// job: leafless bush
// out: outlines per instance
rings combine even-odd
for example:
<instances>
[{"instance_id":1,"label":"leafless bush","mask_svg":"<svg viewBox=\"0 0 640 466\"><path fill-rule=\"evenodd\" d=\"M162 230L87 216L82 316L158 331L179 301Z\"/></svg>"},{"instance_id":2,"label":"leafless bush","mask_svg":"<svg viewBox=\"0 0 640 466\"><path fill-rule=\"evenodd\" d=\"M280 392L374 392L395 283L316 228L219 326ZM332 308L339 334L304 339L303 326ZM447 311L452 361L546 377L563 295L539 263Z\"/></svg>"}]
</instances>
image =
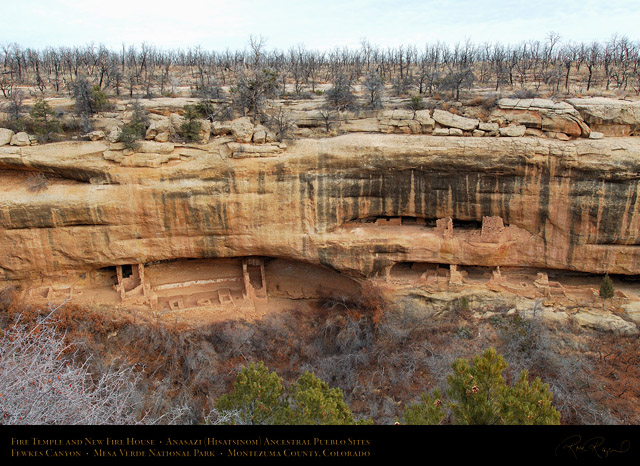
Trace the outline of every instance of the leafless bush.
<instances>
[{"instance_id":1,"label":"leafless bush","mask_svg":"<svg viewBox=\"0 0 640 466\"><path fill-rule=\"evenodd\" d=\"M35 325L31 326L18 322L5 329L0 340L0 422L6 424L133 424L143 422L145 417L139 410L141 400L136 387L137 378L130 367L112 367L96 377L89 371L88 362L81 362L76 359L72 348L65 344L64 338L53 325L52 312L39 318Z\"/></svg>"},{"instance_id":2,"label":"leafless bush","mask_svg":"<svg viewBox=\"0 0 640 466\"><path fill-rule=\"evenodd\" d=\"M219 410L214 408L203 414L202 423L206 425L241 425L245 424L244 419L239 410L236 409L232 410Z\"/></svg>"},{"instance_id":3,"label":"leafless bush","mask_svg":"<svg viewBox=\"0 0 640 466\"><path fill-rule=\"evenodd\" d=\"M527 99L536 98L540 97L540 95L537 91L530 89L521 89L514 92L510 95L510 98Z\"/></svg>"},{"instance_id":4,"label":"leafless bush","mask_svg":"<svg viewBox=\"0 0 640 466\"><path fill-rule=\"evenodd\" d=\"M39 192L47 189L49 182L45 174L41 172L36 172L38 173L30 174L27 178L27 184L29 191L35 192Z\"/></svg>"},{"instance_id":5,"label":"leafless bush","mask_svg":"<svg viewBox=\"0 0 640 466\"><path fill-rule=\"evenodd\" d=\"M210 386L211 374L215 373L217 365L219 364L219 356L214 347L210 343L205 340L200 340L196 341L190 341L185 349L181 364L184 380L188 380L200 391L206 394L210 391Z\"/></svg>"},{"instance_id":6,"label":"leafless bush","mask_svg":"<svg viewBox=\"0 0 640 466\"><path fill-rule=\"evenodd\" d=\"M554 397L554 402L561 413L563 422L569 424L619 424L607 407L610 395L607 391L598 390L593 386L599 383L592 379L593 368L590 362L585 358L574 355L569 358L557 352L551 352L548 358L544 373L545 382L549 384ZM594 396L594 392L599 393L599 397Z\"/></svg>"},{"instance_id":7,"label":"leafless bush","mask_svg":"<svg viewBox=\"0 0 640 466\"><path fill-rule=\"evenodd\" d=\"M339 119L339 116L337 112L331 109L327 108L319 109L319 114L321 117L325 127L326 132L329 133Z\"/></svg>"},{"instance_id":8,"label":"leafless bush","mask_svg":"<svg viewBox=\"0 0 640 466\"><path fill-rule=\"evenodd\" d=\"M354 388L357 384L362 371L367 369L372 360L367 352L359 351L354 353L346 354L339 353L331 355L325 355L312 361L307 361L300 365L300 371L309 370L322 380L326 380L332 387L340 388L344 393L346 402L352 399Z\"/></svg>"},{"instance_id":9,"label":"leafless bush","mask_svg":"<svg viewBox=\"0 0 640 466\"><path fill-rule=\"evenodd\" d=\"M482 108L487 111L489 111L496 107L498 101L501 97L499 93L492 92L488 94L474 97L467 102L467 105L472 106L478 106Z\"/></svg>"},{"instance_id":10,"label":"leafless bush","mask_svg":"<svg viewBox=\"0 0 640 466\"><path fill-rule=\"evenodd\" d=\"M331 107L339 111L343 111L353 109L356 107L356 98L353 92L353 84L351 78L344 73L339 73L332 82L333 86L326 91L327 104Z\"/></svg>"},{"instance_id":11,"label":"leafless bush","mask_svg":"<svg viewBox=\"0 0 640 466\"><path fill-rule=\"evenodd\" d=\"M384 81L382 77L379 73L371 72L366 75L364 82L364 86L366 90L367 100L367 105L374 109L382 108L382 95L384 91Z\"/></svg>"},{"instance_id":12,"label":"leafless bush","mask_svg":"<svg viewBox=\"0 0 640 466\"><path fill-rule=\"evenodd\" d=\"M498 325L498 333L501 342L498 348L505 357L510 369L516 374L525 369L536 372L543 372L550 363L550 359L553 355L553 344L551 334L547 326L543 321L538 308L540 304L538 300L534 305L530 316L522 317L518 314L503 318Z\"/></svg>"},{"instance_id":13,"label":"leafless bush","mask_svg":"<svg viewBox=\"0 0 640 466\"><path fill-rule=\"evenodd\" d=\"M422 308L412 301L407 299L394 309L387 311L384 316L377 325L378 338L380 341L393 346L402 345L410 341L415 334L428 330L432 320L428 309Z\"/></svg>"},{"instance_id":14,"label":"leafless bush","mask_svg":"<svg viewBox=\"0 0 640 466\"><path fill-rule=\"evenodd\" d=\"M580 43L560 42L558 35L551 33L543 40L533 40L516 44L474 44L469 41L451 46L441 42L423 45L420 49L410 44L384 49L364 41L360 49L345 48L329 52L308 50L299 47L287 51L266 49L264 41L251 39L249 48L221 53L196 46L187 50L161 50L147 44L122 50L110 50L103 46L45 48L41 50L24 48L14 43L1 46L3 67L0 77L0 95L9 98L20 88L31 87L56 93L69 92L78 79L79 72L88 73L87 79L91 84L119 95L126 87L131 98L136 93L150 94L152 89L158 88L162 94L170 95L177 86L196 88L207 99L220 97L219 86L232 86L232 93L241 113L258 117L264 95L288 82L294 82L296 96L301 97L306 86L315 94L317 84L324 79L333 82L343 73L354 84L363 83L368 75L374 72L401 93L406 93L412 77L418 93L431 95L440 84L455 94L475 80L482 88L491 87L497 90L505 86L533 87L547 91L597 89L640 93L640 69L637 65L640 48L638 42L616 35L604 42Z\"/></svg>"},{"instance_id":15,"label":"leafless bush","mask_svg":"<svg viewBox=\"0 0 640 466\"><path fill-rule=\"evenodd\" d=\"M18 295L18 289L14 286L4 286L0 291L0 310L4 311L10 309L14 304Z\"/></svg>"},{"instance_id":16,"label":"leafless bush","mask_svg":"<svg viewBox=\"0 0 640 466\"><path fill-rule=\"evenodd\" d=\"M287 111L283 107L279 107L276 109L272 109L265 112L266 125L275 132L276 137L278 141L281 141L289 136L289 134L295 127L295 123Z\"/></svg>"}]
</instances>

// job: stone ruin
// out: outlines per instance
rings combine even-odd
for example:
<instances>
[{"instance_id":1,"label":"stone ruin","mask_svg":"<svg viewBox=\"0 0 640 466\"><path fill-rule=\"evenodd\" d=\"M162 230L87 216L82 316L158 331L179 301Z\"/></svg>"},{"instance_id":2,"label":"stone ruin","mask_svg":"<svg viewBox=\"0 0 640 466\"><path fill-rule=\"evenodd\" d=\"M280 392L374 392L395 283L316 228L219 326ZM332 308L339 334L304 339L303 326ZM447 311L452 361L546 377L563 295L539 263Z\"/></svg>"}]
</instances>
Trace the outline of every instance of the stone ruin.
<instances>
[{"instance_id":1,"label":"stone ruin","mask_svg":"<svg viewBox=\"0 0 640 466\"><path fill-rule=\"evenodd\" d=\"M218 276L212 271L210 278L195 278L182 279L174 278L169 282L156 282L145 273L145 263L116 265L116 282L113 286L123 304L130 306L145 306L154 311L164 310L177 311L194 308L223 308L234 309L268 302L264 259L259 257L244 257L233 259L225 259L236 261L234 276ZM435 273L431 270L421 274L420 280L428 286L460 287L470 284L466 279L467 273L460 264L435 264ZM480 230L471 221L471 230L463 223L463 230L479 236L484 243L499 243L505 240L506 227L502 218L498 216L483 216ZM375 217L357 220L353 223L375 226L394 226L411 225L431 228L428 221L423 218L400 216L396 217ZM441 235L445 239L452 239L454 235L454 222L451 216L435 220L434 233ZM505 284L506 280L501 272L500 267L496 267L485 285L492 287ZM543 292L551 286L539 275L534 285ZM385 273L389 280L391 266Z\"/></svg>"},{"instance_id":2,"label":"stone ruin","mask_svg":"<svg viewBox=\"0 0 640 466\"><path fill-rule=\"evenodd\" d=\"M492 243L499 243L508 240L507 231L502 218L498 216L484 216L482 219L482 223L480 233L481 242ZM447 217L436 220L435 232L439 234L444 238L449 239L454 237L454 222L451 217Z\"/></svg>"},{"instance_id":3,"label":"stone ruin","mask_svg":"<svg viewBox=\"0 0 640 466\"><path fill-rule=\"evenodd\" d=\"M244 307L267 302L266 280L264 268L264 262L262 258L249 257L241 259L236 276L214 276L210 278L185 280L166 283L156 283L145 277L145 264L116 265L116 283L114 287L119 296L122 303L129 306L145 306L154 311L164 310L177 311L195 307L212 307L233 308ZM215 272L215 265L210 269Z\"/></svg>"},{"instance_id":4,"label":"stone ruin","mask_svg":"<svg viewBox=\"0 0 640 466\"><path fill-rule=\"evenodd\" d=\"M493 243L500 243L505 239L503 234L505 230L504 222L502 218L497 216L484 216L482 220L482 224L481 237L484 242Z\"/></svg>"},{"instance_id":5,"label":"stone ruin","mask_svg":"<svg viewBox=\"0 0 640 466\"><path fill-rule=\"evenodd\" d=\"M549 280L548 273L525 268L511 268L505 273L501 267L497 266L489 272L483 272L483 278L478 278L478 272L473 272L474 266L465 266L458 264L419 262L400 262L389 267L385 280L397 283L412 283L419 286L423 286L432 291L453 291L458 290L462 287L485 287L493 291L507 291L531 298L538 297L552 298L550 297L568 298L570 294L575 298L581 297L585 292L583 288L574 286L566 286L557 281ZM629 298L620 292L618 298L622 299ZM399 271L391 272L397 265ZM474 276L469 276L470 272Z\"/></svg>"},{"instance_id":6,"label":"stone ruin","mask_svg":"<svg viewBox=\"0 0 640 466\"><path fill-rule=\"evenodd\" d=\"M451 217L436 220L436 232L440 234L445 238L453 238L453 221Z\"/></svg>"}]
</instances>

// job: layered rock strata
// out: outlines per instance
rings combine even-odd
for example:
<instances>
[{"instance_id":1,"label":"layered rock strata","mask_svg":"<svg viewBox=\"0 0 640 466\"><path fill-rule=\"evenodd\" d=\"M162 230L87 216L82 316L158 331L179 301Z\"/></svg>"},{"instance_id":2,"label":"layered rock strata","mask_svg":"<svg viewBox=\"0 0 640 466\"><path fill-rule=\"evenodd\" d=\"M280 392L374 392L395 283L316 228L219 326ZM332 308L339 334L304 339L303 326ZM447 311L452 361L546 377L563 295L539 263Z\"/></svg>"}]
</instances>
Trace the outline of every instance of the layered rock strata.
<instances>
[{"instance_id":1,"label":"layered rock strata","mask_svg":"<svg viewBox=\"0 0 640 466\"><path fill-rule=\"evenodd\" d=\"M281 147L273 157L233 158L227 142L219 141L195 149L175 144L169 153L133 154L141 158L162 155L166 160L153 166L127 166L110 159L111 147L104 141L48 144L41 146L7 146L0 148L0 249L0 279L4 281L56 277L122 264L142 264L178 258L273 257L319 264L357 278L386 275L395 263L409 261L441 264L532 267L601 273L640 274L640 140L634 138L580 139L568 141L534 138L441 138L429 135L351 134L334 138L298 140ZM41 172L48 182L35 188L28 181L29 173Z\"/></svg>"}]
</instances>

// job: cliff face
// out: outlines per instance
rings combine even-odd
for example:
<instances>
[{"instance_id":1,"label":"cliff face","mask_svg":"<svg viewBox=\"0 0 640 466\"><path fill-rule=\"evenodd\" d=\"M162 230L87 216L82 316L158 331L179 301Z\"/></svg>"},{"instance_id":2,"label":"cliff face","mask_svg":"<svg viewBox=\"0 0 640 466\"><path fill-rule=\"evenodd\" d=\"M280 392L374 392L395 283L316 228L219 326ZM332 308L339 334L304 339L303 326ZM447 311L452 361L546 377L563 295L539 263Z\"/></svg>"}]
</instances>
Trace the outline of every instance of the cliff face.
<instances>
[{"instance_id":1,"label":"cliff face","mask_svg":"<svg viewBox=\"0 0 640 466\"><path fill-rule=\"evenodd\" d=\"M68 275L120 264L140 264L169 259L262 256L282 258L321 264L358 278L384 274L398 261L491 266L519 266L628 274L640 274L640 187L640 141L634 138L562 141L533 138L477 138L412 135L352 134L333 138L298 140L276 157L230 158L225 140L197 148L176 146L172 156L158 167L128 167L105 159L110 144L102 142L61 143L42 146L0 148L0 249L0 280L17 280ZM45 173L45 190L33 186L32 173Z\"/></svg>"}]
</instances>

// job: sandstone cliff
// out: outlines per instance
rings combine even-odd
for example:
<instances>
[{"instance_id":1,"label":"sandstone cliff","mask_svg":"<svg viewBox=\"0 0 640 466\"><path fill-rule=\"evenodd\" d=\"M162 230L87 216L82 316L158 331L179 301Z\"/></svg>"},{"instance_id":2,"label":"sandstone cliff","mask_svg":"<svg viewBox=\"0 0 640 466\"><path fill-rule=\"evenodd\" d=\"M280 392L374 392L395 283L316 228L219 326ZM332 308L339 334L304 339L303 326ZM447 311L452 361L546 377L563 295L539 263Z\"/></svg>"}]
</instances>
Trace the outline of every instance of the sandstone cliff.
<instances>
[{"instance_id":1,"label":"sandstone cliff","mask_svg":"<svg viewBox=\"0 0 640 466\"><path fill-rule=\"evenodd\" d=\"M231 159L228 140L218 139L207 145L174 147L155 167L128 166L109 159L110 145L104 141L61 143L27 147L1 146L0 243L0 280L20 280L76 274L118 264L142 264L166 259L260 256L294 259L326 266L357 278L386 274L394 263L406 261L466 265L539 267L600 273L633 274L640 273L640 208L639 204L640 142L634 138L582 139L564 141L536 138L491 138L439 137L423 135L351 134L333 138L297 140L274 156ZM29 189L28 175L39 172L46 176L46 189ZM451 231L437 227L436 220L451 218ZM150 153L129 155L149 160L159 155Z\"/></svg>"}]
</instances>

